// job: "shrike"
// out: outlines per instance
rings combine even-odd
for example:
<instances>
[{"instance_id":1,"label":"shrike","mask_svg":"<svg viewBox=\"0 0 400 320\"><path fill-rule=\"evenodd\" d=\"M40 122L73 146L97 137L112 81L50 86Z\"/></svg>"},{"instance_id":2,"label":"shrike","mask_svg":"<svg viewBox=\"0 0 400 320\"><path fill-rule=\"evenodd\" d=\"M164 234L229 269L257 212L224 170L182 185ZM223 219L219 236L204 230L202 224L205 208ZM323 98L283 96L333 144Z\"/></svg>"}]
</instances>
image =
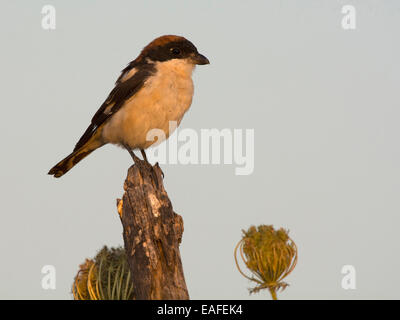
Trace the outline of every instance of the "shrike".
<instances>
[{"instance_id":1,"label":"shrike","mask_svg":"<svg viewBox=\"0 0 400 320\"><path fill-rule=\"evenodd\" d=\"M165 35L154 40L143 49L138 57L127 65L117 80L114 88L93 117L89 126L77 143L72 153L53 167L48 174L58 178L62 176L80 161L101 146L110 143L126 148L134 159L133 149L139 149L146 160L146 155L144 150L157 141L148 141L146 137L148 132L153 129L160 129L164 131L166 137L170 136L169 127L169 122L174 121L179 125L182 118L191 105L194 89L192 78L192 73L196 65L202 65L209 64L209 60L197 51L196 47L189 41L183 37L171 35Z\"/></svg>"}]
</instances>

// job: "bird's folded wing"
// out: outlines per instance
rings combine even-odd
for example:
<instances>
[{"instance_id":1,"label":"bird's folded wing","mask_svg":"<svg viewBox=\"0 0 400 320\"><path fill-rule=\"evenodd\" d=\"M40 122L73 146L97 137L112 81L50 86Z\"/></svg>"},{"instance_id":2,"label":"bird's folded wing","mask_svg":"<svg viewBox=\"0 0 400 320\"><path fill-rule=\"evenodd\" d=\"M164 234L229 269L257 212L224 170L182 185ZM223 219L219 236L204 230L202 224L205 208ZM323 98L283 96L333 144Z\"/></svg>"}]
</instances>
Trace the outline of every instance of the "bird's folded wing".
<instances>
[{"instance_id":1,"label":"bird's folded wing","mask_svg":"<svg viewBox=\"0 0 400 320\"><path fill-rule=\"evenodd\" d=\"M114 88L99 109L92 118L91 123L77 143L73 151L75 151L84 145L89 140L99 127L117 112L118 112L127 100L136 94L144 85L146 81L154 72L154 67L150 64L137 67L136 71L132 72L132 76L125 80L121 80L123 75L132 70L133 66L130 70L124 69L122 74L118 79Z\"/></svg>"}]
</instances>

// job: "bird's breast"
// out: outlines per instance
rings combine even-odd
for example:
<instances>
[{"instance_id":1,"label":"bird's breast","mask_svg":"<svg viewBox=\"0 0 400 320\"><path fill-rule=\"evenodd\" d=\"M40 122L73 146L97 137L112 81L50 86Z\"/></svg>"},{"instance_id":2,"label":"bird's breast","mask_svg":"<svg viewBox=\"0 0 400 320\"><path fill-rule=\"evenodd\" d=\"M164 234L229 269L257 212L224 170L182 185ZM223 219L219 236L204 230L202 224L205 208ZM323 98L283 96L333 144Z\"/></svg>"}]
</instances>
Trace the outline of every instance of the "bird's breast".
<instances>
[{"instance_id":1,"label":"bird's breast","mask_svg":"<svg viewBox=\"0 0 400 320\"><path fill-rule=\"evenodd\" d=\"M148 133L153 129L160 129L164 131L166 139L171 134L169 122L174 120L178 126L182 118L191 105L194 89L191 76L193 70L193 66L183 61L175 61L173 60L156 64L156 70L155 74L148 78L143 86L136 94L126 101L122 108L104 125L103 137L106 142L118 144L128 144L132 149L137 148L145 149L155 141L148 141Z\"/></svg>"}]
</instances>

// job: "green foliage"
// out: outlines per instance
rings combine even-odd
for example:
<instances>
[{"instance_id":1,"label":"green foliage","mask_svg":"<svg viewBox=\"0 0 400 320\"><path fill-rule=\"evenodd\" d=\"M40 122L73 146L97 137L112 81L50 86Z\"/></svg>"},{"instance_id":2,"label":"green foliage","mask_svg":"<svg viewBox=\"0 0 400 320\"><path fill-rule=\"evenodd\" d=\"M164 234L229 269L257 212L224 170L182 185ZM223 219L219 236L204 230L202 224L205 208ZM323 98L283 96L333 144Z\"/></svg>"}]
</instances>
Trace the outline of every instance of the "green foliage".
<instances>
[{"instance_id":1,"label":"green foliage","mask_svg":"<svg viewBox=\"0 0 400 320\"><path fill-rule=\"evenodd\" d=\"M272 295L273 299L277 299L276 292L280 289L284 289L289 285L282 280L292 272L297 262L297 248L294 242L290 238L287 231L283 229L276 230L270 225L261 225L257 227L251 226L247 231L243 230L243 235L235 249L235 259L239 272L248 279L257 283L255 287L250 289L250 293L254 293L264 289L268 289ZM237 261L238 250L243 261L252 274L251 278L242 272Z\"/></svg>"},{"instance_id":2,"label":"green foliage","mask_svg":"<svg viewBox=\"0 0 400 320\"><path fill-rule=\"evenodd\" d=\"M75 278L72 288L72 292L75 300L133 300L133 285L131 280L131 276L124 249L120 247L108 249L105 245L93 259L86 259L84 263L80 265L80 269Z\"/></svg>"}]
</instances>

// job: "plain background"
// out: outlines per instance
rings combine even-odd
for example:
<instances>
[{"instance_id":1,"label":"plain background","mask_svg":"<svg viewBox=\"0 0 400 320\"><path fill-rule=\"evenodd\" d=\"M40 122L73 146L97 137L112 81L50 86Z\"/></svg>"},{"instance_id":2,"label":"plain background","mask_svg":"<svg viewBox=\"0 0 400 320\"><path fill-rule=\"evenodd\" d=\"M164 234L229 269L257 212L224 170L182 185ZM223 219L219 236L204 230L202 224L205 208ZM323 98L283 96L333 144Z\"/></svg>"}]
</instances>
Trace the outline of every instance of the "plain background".
<instances>
[{"instance_id":1,"label":"plain background","mask_svg":"<svg viewBox=\"0 0 400 320\"><path fill-rule=\"evenodd\" d=\"M164 34L178 34L189 38L210 61L212 65L197 67L194 77L196 91L191 109L182 122L182 128L255 129L255 172L248 176L234 176L234 165L163 165L166 187L175 209L185 220L185 229L181 251L188 288L192 299L270 299L268 292L249 296L247 288L252 285L239 274L234 265L233 250L243 230L251 225L266 224L287 228L299 248L299 263L287 280L291 286L278 296L283 299L346 299L399 298L399 193L400 189L399 60L400 3L396 0L376 1L230 1L216 1L2 1L0 6L1 70L1 148L0 298L71 299L70 288L79 264L91 257L104 245L115 246L122 244L122 229L116 209L116 198L122 197L124 177L132 161L128 153L113 146L106 146L95 152L62 178L58 180L46 175L49 168L68 154L111 89L120 71L151 39ZM355 5L357 12L357 30L346 31L341 28L341 7L347 4ZM41 29L41 9L44 4L54 5L57 11L56 30L48 31ZM41 268L46 264L55 265L57 274L57 290L43 290ZM348 263L356 268L356 290L343 290L341 268Z\"/></svg>"}]
</instances>

